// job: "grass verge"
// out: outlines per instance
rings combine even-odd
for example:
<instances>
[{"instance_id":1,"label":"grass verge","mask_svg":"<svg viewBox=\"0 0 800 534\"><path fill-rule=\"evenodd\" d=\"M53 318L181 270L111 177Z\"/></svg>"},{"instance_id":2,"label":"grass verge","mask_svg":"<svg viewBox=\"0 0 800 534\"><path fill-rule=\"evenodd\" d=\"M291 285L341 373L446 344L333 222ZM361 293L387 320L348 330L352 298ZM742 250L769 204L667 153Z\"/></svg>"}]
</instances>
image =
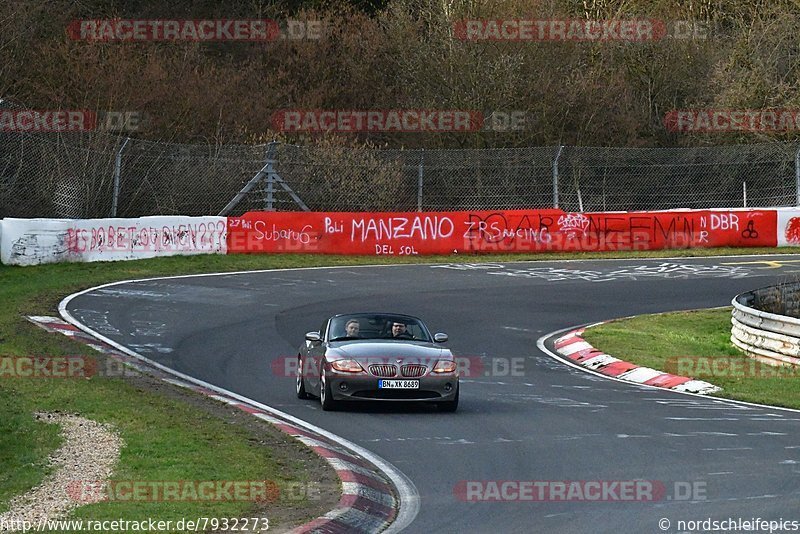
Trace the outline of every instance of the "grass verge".
<instances>
[{"instance_id":1,"label":"grass verge","mask_svg":"<svg viewBox=\"0 0 800 534\"><path fill-rule=\"evenodd\" d=\"M724 389L716 396L745 401L800 409L800 372L794 369L781 370L760 364L746 356L730 342L731 308L724 308L641 316L613 321L587 330L583 337L596 348L623 360L643 366L704 380Z\"/></svg>"},{"instance_id":2,"label":"grass verge","mask_svg":"<svg viewBox=\"0 0 800 534\"><path fill-rule=\"evenodd\" d=\"M32 412L48 410L76 413L115 426L126 443L114 478L140 480L270 480L301 483L310 478L336 483L326 466L305 448L275 432L271 433L227 409L146 379L32 380L0 378L0 466L0 511L7 509L8 499L37 485L48 472L47 456L61 444L57 427L34 421ZM84 355L98 357L93 351L62 336L47 333L25 320L22 315L56 315L57 304L66 294L104 283L125 279L213 272L299 267L399 263L398 258L306 255L255 255L209 256L204 255L123 262L62 264L31 267L0 266L0 357ZM82 517L143 519L143 515L167 520L194 516L243 517L254 510L251 503L125 503L113 502L81 507L75 514ZM696 249L629 253L554 253L527 255L460 255L403 258L402 263L527 261L532 260L579 260L613 258L623 259L725 255L773 254L775 249ZM332 489L326 497L312 502L278 502L268 508L269 517L293 523L327 511L337 497Z\"/></svg>"}]
</instances>

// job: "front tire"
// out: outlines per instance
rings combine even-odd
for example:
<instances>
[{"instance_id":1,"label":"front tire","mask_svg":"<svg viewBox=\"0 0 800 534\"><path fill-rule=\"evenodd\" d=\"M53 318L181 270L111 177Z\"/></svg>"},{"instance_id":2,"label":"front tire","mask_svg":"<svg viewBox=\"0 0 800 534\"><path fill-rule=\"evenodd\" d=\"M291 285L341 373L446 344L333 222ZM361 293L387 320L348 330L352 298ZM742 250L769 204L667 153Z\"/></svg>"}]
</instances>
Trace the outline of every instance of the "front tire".
<instances>
[{"instance_id":1,"label":"front tire","mask_svg":"<svg viewBox=\"0 0 800 534\"><path fill-rule=\"evenodd\" d=\"M296 384L296 393L298 398L303 400L311 398L311 395L306 392L305 385L303 375L303 363L302 358L298 355L298 364Z\"/></svg>"},{"instance_id":2,"label":"front tire","mask_svg":"<svg viewBox=\"0 0 800 534\"><path fill-rule=\"evenodd\" d=\"M324 364L323 362L320 378L320 400L323 411L333 411L337 409L338 403L333 399L330 384L327 380L324 368Z\"/></svg>"},{"instance_id":3,"label":"front tire","mask_svg":"<svg viewBox=\"0 0 800 534\"><path fill-rule=\"evenodd\" d=\"M447 412L454 412L458 409L459 399L460 387L456 390L456 394L453 400L438 403L438 407L440 411Z\"/></svg>"}]
</instances>

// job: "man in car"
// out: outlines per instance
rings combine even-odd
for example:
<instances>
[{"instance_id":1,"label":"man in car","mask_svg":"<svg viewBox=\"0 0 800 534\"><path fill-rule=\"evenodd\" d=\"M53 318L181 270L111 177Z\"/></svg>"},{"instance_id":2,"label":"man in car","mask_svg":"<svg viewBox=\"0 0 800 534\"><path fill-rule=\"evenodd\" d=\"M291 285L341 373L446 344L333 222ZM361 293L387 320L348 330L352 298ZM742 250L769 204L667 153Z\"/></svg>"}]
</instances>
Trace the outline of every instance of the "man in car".
<instances>
[{"instance_id":1,"label":"man in car","mask_svg":"<svg viewBox=\"0 0 800 534\"><path fill-rule=\"evenodd\" d=\"M360 325L359 321L355 319L351 319L346 323L345 330L347 337L359 337Z\"/></svg>"},{"instance_id":2,"label":"man in car","mask_svg":"<svg viewBox=\"0 0 800 534\"><path fill-rule=\"evenodd\" d=\"M411 338L412 336L407 332L406 325L402 323L398 322L393 322L392 327L392 338Z\"/></svg>"}]
</instances>

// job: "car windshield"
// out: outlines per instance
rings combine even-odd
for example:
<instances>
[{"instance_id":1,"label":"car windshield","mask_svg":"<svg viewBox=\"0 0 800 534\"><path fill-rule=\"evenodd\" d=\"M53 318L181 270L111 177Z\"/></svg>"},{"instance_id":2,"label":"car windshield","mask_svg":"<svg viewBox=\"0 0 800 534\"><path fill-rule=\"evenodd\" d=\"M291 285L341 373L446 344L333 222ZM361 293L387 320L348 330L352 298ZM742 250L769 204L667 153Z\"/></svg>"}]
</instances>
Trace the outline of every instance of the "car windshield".
<instances>
[{"instance_id":1,"label":"car windshield","mask_svg":"<svg viewBox=\"0 0 800 534\"><path fill-rule=\"evenodd\" d=\"M428 330L421 320L408 316L384 314L356 314L334 317L329 324L328 341L339 341L363 339L384 339L413 340L431 342L432 338Z\"/></svg>"}]
</instances>

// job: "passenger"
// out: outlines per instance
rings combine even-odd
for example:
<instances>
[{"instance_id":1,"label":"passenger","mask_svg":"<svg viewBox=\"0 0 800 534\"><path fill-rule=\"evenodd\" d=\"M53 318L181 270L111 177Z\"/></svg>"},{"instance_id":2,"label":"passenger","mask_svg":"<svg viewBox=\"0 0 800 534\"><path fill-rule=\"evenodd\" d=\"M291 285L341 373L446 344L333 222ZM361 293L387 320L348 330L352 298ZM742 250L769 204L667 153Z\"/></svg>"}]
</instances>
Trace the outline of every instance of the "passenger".
<instances>
[{"instance_id":1,"label":"passenger","mask_svg":"<svg viewBox=\"0 0 800 534\"><path fill-rule=\"evenodd\" d=\"M392 325L392 338L412 338L411 334L409 334L404 323L394 321Z\"/></svg>"}]
</instances>

